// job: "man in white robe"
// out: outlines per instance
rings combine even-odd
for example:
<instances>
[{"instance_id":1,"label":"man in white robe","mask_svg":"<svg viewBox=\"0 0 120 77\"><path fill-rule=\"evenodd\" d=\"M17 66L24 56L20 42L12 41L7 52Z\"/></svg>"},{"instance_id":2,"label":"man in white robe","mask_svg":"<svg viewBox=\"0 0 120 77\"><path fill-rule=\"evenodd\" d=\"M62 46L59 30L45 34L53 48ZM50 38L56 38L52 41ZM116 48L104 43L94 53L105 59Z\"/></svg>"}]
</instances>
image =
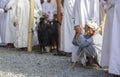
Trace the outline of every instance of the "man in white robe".
<instances>
[{"instance_id":1,"label":"man in white robe","mask_svg":"<svg viewBox=\"0 0 120 77\"><path fill-rule=\"evenodd\" d=\"M95 21L99 26L99 0L75 0L75 2L73 12L73 17L75 20L74 28L77 32L77 26L81 26L82 30L83 34L84 33L83 29L87 20L90 20ZM72 62L76 62L77 60L77 52L78 48L76 48L72 53Z\"/></svg>"},{"instance_id":2,"label":"man in white robe","mask_svg":"<svg viewBox=\"0 0 120 77\"><path fill-rule=\"evenodd\" d=\"M74 29L73 25L74 25L72 17L72 12L75 0L66 0L64 1L63 16L61 28L61 34L60 32L61 36L61 41L60 46L60 50L65 52L68 53L72 53L72 51L75 51L73 50L77 48L72 44L72 41L75 33L73 29Z\"/></svg>"},{"instance_id":3,"label":"man in white robe","mask_svg":"<svg viewBox=\"0 0 120 77\"><path fill-rule=\"evenodd\" d=\"M15 47L18 48L23 48L28 46L28 32L29 18L29 11L30 7L29 4L29 0L17 0L16 7L16 8L15 12L16 10L14 22L15 24L16 34L16 38L14 44Z\"/></svg>"},{"instance_id":4,"label":"man in white robe","mask_svg":"<svg viewBox=\"0 0 120 77\"><path fill-rule=\"evenodd\" d=\"M44 3L42 5L43 15L47 16L49 20L52 20L53 19L54 11L53 5L51 4L51 0L44 0Z\"/></svg>"},{"instance_id":5,"label":"man in white robe","mask_svg":"<svg viewBox=\"0 0 120 77\"><path fill-rule=\"evenodd\" d=\"M16 48L24 48L28 46L28 32L29 18L29 11L30 7L29 4L29 0L20 0L22 1L18 0L16 8L16 14L15 18L16 26L16 40L14 44ZM39 23L39 18L41 17L42 13L42 9L40 0L34 0L34 18L33 33L33 45L37 45L38 43L37 35L36 28L38 21Z\"/></svg>"},{"instance_id":6,"label":"man in white robe","mask_svg":"<svg viewBox=\"0 0 120 77\"><path fill-rule=\"evenodd\" d=\"M107 66L108 68L108 72L112 74L119 75L118 77L120 76L120 59L119 61L120 53L120 33L119 35L120 31L120 25L119 27L120 23L120 0L107 0L106 5L107 12L106 21L104 32L103 45L103 47L101 59L101 66L104 66L102 67Z\"/></svg>"},{"instance_id":7,"label":"man in white robe","mask_svg":"<svg viewBox=\"0 0 120 77\"><path fill-rule=\"evenodd\" d=\"M14 37L15 33L14 35L15 31L13 25L13 21L12 23L14 12L14 8L15 0L1 0L0 3L0 8L3 8L5 11L5 13L0 14L0 20L1 18L0 25L0 30L1 40L2 42L0 43L8 44L9 43L13 43L14 41L14 39L15 35Z\"/></svg>"}]
</instances>

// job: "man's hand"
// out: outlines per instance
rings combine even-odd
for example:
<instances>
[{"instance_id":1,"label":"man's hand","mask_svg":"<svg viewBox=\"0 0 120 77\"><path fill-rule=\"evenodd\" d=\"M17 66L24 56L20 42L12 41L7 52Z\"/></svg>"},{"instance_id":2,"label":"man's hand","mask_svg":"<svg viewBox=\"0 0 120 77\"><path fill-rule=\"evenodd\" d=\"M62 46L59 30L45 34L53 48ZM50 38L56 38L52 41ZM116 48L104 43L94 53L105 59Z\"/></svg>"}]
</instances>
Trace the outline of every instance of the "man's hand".
<instances>
[{"instance_id":1,"label":"man's hand","mask_svg":"<svg viewBox=\"0 0 120 77\"><path fill-rule=\"evenodd\" d=\"M78 39L76 38L80 37L78 36L82 34L82 30L81 26L78 25L74 27L75 33L74 39Z\"/></svg>"},{"instance_id":2,"label":"man's hand","mask_svg":"<svg viewBox=\"0 0 120 77\"><path fill-rule=\"evenodd\" d=\"M77 32L75 33L80 33L81 35L82 31L82 30L81 26L78 25L74 27L74 30Z\"/></svg>"}]
</instances>

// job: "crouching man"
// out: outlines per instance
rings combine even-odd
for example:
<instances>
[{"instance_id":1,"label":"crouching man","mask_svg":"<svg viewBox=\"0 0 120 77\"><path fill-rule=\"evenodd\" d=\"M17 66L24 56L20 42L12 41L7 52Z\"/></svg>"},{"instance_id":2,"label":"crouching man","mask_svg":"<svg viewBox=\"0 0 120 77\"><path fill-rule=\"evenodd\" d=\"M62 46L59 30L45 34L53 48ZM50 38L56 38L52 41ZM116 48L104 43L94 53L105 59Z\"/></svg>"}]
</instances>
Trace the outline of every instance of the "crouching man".
<instances>
[{"instance_id":1,"label":"crouching man","mask_svg":"<svg viewBox=\"0 0 120 77\"><path fill-rule=\"evenodd\" d=\"M88 20L84 28L85 32L84 36L81 32L81 28L80 27L76 28L78 29L78 32L77 30L73 40L73 44L76 46L79 46L78 53L77 51L77 56L78 58L76 59L79 59L83 66L96 64L99 65L101 56L102 42L102 36L99 34L98 29L99 29L97 24L95 22Z\"/></svg>"}]
</instances>

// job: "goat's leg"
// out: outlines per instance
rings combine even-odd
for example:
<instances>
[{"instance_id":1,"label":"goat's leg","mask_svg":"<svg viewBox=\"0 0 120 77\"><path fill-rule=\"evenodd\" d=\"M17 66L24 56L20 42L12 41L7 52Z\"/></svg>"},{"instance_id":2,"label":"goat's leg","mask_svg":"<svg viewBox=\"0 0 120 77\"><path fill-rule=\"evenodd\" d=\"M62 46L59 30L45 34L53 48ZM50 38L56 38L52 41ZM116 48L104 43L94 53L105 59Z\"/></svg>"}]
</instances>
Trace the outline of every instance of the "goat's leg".
<instances>
[{"instance_id":1,"label":"goat's leg","mask_svg":"<svg viewBox=\"0 0 120 77\"><path fill-rule=\"evenodd\" d=\"M53 48L52 50L52 45L49 46L50 48L49 52L52 52Z\"/></svg>"},{"instance_id":2,"label":"goat's leg","mask_svg":"<svg viewBox=\"0 0 120 77\"><path fill-rule=\"evenodd\" d=\"M55 39L56 51L57 52L53 55L59 55L60 53L60 51L58 49L58 39Z\"/></svg>"},{"instance_id":3,"label":"goat's leg","mask_svg":"<svg viewBox=\"0 0 120 77\"><path fill-rule=\"evenodd\" d=\"M56 44L56 48L57 54L59 52L58 47L58 38L55 40Z\"/></svg>"},{"instance_id":4,"label":"goat's leg","mask_svg":"<svg viewBox=\"0 0 120 77\"><path fill-rule=\"evenodd\" d=\"M44 51L44 43L41 39L40 51L42 54Z\"/></svg>"},{"instance_id":5,"label":"goat's leg","mask_svg":"<svg viewBox=\"0 0 120 77\"><path fill-rule=\"evenodd\" d=\"M44 44L43 49L43 51L46 52L46 49Z\"/></svg>"},{"instance_id":6,"label":"goat's leg","mask_svg":"<svg viewBox=\"0 0 120 77\"><path fill-rule=\"evenodd\" d=\"M41 43L40 48L40 53L43 53L43 47Z\"/></svg>"}]
</instances>

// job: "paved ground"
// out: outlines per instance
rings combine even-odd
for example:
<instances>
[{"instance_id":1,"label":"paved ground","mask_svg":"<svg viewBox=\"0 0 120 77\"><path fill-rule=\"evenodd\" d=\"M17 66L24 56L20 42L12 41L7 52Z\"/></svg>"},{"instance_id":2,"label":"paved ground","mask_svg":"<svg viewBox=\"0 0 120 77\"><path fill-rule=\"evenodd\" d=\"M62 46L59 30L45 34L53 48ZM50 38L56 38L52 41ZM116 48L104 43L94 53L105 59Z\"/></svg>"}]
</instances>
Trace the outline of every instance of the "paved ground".
<instances>
[{"instance_id":1,"label":"paved ground","mask_svg":"<svg viewBox=\"0 0 120 77\"><path fill-rule=\"evenodd\" d=\"M63 57L55 56L51 56L53 55L49 53L45 54L40 54L36 52L28 53L30 52L22 51L18 51L15 49L0 48L0 77L113 77L108 74L98 69L99 70L95 69L87 69L83 68L78 64L77 64L73 67L75 68L69 69L72 65L73 64L68 61L69 59L69 57Z\"/></svg>"}]
</instances>

